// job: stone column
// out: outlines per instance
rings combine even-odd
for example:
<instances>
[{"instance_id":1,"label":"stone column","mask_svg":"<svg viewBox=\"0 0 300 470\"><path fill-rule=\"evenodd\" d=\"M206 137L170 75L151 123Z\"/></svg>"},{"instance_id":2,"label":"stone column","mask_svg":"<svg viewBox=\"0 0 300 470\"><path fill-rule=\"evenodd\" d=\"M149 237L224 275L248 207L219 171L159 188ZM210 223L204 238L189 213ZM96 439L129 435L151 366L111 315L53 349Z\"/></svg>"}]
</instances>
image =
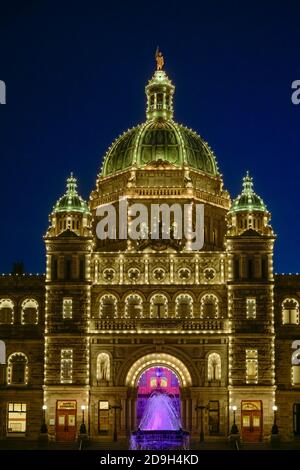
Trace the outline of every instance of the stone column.
<instances>
[{"instance_id":1,"label":"stone column","mask_svg":"<svg viewBox=\"0 0 300 470\"><path fill-rule=\"evenodd\" d=\"M131 433L132 429L132 400L131 398L127 398L127 411L126 422L126 426L128 434Z\"/></svg>"}]
</instances>

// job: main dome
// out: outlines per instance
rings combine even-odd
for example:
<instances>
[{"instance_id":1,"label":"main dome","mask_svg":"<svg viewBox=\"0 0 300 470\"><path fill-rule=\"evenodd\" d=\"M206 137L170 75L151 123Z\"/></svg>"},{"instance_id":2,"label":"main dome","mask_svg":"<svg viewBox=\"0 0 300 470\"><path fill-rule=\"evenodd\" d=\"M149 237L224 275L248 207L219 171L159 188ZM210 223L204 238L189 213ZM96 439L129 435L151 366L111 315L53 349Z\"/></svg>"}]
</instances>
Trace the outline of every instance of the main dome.
<instances>
[{"instance_id":1,"label":"main dome","mask_svg":"<svg viewBox=\"0 0 300 470\"><path fill-rule=\"evenodd\" d=\"M212 176L218 175L218 168L214 154L208 145L196 132L177 123L173 119L173 96L175 88L163 70L156 70L152 78L146 87L147 103L147 121L127 131L116 139L105 155L101 175L105 177L127 169L133 166L140 168L145 166L154 161L164 161L179 167L186 165L193 169L201 171Z\"/></svg>"}]
</instances>

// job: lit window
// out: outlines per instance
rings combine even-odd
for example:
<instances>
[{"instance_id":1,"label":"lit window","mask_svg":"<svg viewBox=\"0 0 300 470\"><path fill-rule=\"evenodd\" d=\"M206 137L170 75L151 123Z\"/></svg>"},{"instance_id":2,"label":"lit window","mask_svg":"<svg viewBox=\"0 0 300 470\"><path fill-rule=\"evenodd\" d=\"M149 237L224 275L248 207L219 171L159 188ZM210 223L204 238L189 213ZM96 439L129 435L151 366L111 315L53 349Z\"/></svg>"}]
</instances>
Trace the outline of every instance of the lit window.
<instances>
[{"instance_id":1,"label":"lit window","mask_svg":"<svg viewBox=\"0 0 300 470\"><path fill-rule=\"evenodd\" d=\"M1 299L0 302L0 324L13 324L14 322L14 306L13 302L9 299Z\"/></svg>"},{"instance_id":2,"label":"lit window","mask_svg":"<svg viewBox=\"0 0 300 470\"><path fill-rule=\"evenodd\" d=\"M8 359L7 378L7 383L10 385L27 385L28 381L28 360L24 353L17 352L10 355Z\"/></svg>"},{"instance_id":3,"label":"lit window","mask_svg":"<svg viewBox=\"0 0 300 470\"><path fill-rule=\"evenodd\" d=\"M38 324L38 303L36 300L32 299L27 299L23 301L22 305L21 320L22 324Z\"/></svg>"},{"instance_id":4,"label":"lit window","mask_svg":"<svg viewBox=\"0 0 300 470\"><path fill-rule=\"evenodd\" d=\"M151 377L150 382L150 387L154 388L155 387L157 386L157 378L155 377Z\"/></svg>"},{"instance_id":5,"label":"lit window","mask_svg":"<svg viewBox=\"0 0 300 470\"><path fill-rule=\"evenodd\" d=\"M258 354L257 350L251 350L246 350L246 383L257 383L258 381Z\"/></svg>"},{"instance_id":6,"label":"lit window","mask_svg":"<svg viewBox=\"0 0 300 470\"><path fill-rule=\"evenodd\" d=\"M201 299L201 318L209 319L218 318L219 314L219 310L218 299L214 294L205 294Z\"/></svg>"},{"instance_id":7,"label":"lit window","mask_svg":"<svg viewBox=\"0 0 300 470\"><path fill-rule=\"evenodd\" d=\"M63 298L63 318L66 319L72 319L73 311L73 303L72 298Z\"/></svg>"},{"instance_id":8,"label":"lit window","mask_svg":"<svg viewBox=\"0 0 300 470\"><path fill-rule=\"evenodd\" d=\"M62 349L61 352L61 361L60 382L63 383L72 383L72 379L73 371L72 372L73 366L73 350L71 349Z\"/></svg>"},{"instance_id":9,"label":"lit window","mask_svg":"<svg viewBox=\"0 0 300 470\"><path fill-rule=\"evenodd\" d=\"M8 433L25 433L26 431L26 404L22 403L9 403L8 406L8 418L7 429Z\"/></svg>"},{"instance_id":10,"label":"lit window","mask_svg":"<svg viewBox=\"0 0 300 470\"><path fill-rule=\"evenodd\" d=\"M162 388L166 388L168 386L168 382L166 377L161 377L160 380L160 385Z\"/></svg>"},{"instance_id":11,"label":"lit window","mask_svg":"<svg viewBox=\"0 0 300 470\"><path fill-rule=\"evenodd\" d=\"M161 294L155 294L151 299L150 303L150 307L151 317L154 318L163 318L167 317L168 313L168 301L165 295Z\"/></svg>"},{"instance_id":12,"label":"lit window","mask_svg":"<svg viewBox=\"0 0 300 470\"><path fill-rule=\"evenodd\" d=\"M0 364L5 364L6 362L6 349L5 342L2 340L0 340Z\"/></svg>"},{"instance_id":13,"label":"lit window","mask_svg":"<svg viewBox=\"0 0 300 470\"><path fill-rule=\"evenodd\" d=\"M246 315L247 319L255 319L256 317L256 298L247 298L246 301Z\"/></svg>"},{"instance_id":14,"label":"lit window","mask_svg":"<svg viewBox=\"0 0 300 470\"><path fill-rule=\"evenodd\" d=\"M108 320L110 319L117 318L117 301L116 297L111 294L106 294L102 296L100 300L99 313L100 318Z\"/></svg>"},{"instance_id":15,"label":"lit window","mask_svg":"<svg viewBox=\"0 0 300 470\"><path fill-rule=\"evenodd\" d=\"M143 302L141 296L137 294L131 294L126 298L125 303L125 317L133 319L137 318L141 318L143 315L143 308L142 304Z\"/></svg>"},{"instance_id":16,"label":"lit window","mask_svg":"<svg viewBox=\"0 0 300 470\"><path fill-rule=\"evenodd\" d=\"M180 294L176 299L175 303L175 307L176 317L184 319L193 317L193 298L188 294Z\"/></svg>"},{"instance_id":17,"label":"lit window","mask_svg":"<svg viewBox=\"0 0 300 470\"><path fill-rule=\"evenodd\" d=\"M219 354L215 353L211 353L208 357L208 367L207 371L208 377L208 381L211 382L220 381L221 379L221 359Z\"/></svg>"},{"instance_id":18,"label":"lit window","mask_svg":"<svg viewBox=\"0 0 300 470\"><path fill-rule=\"evenodd\" d=\"M300 385L300 365L292 365L292 385Z\"/></svg>"},{"instance_id":19,"label":"lit window","mask_svg":"<svg viewBox=\"0 0 300 470\"><path fill-rule=\"evenodd\" d=\"M285 324L299 324L299 304L297 300L293 299L285 299L282 304L282 323Z\"/></svg>"}]
</instances>

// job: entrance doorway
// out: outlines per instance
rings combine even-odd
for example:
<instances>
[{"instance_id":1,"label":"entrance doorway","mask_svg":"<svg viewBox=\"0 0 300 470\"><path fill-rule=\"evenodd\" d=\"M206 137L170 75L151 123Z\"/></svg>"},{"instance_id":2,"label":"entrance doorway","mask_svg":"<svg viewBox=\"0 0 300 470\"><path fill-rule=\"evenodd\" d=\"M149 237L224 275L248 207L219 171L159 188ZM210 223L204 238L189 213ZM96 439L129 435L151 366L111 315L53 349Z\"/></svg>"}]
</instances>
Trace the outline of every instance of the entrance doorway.
<instances>
[{"instance_id":1,"label":"entrance doorway","mask_svg":"<svg viewBox=\"0 0 300 470\"><path fill-rule=\"evenodd\" d=\"M300 436L300 403L297 403L293 405L293 425L294 433L296 436Z\"/></svg>"},{"instance_id":2,"label":"entrance doorway","mask_svg":"<svg viewBox=\"0 0 300 470\"><path fill-rule=\"evenodd\" d=\"M137 417L136 427L139 428L142 423L147 426L145 422L145 413L147 411L149 420L156 429L151 430L163 430L164 426L166 430L170 429L170 422L163 422L162 419L166 404L168 402L178 418L178 426L181 427L180 399L179 380L173 371L165 367L156 366L158 367L152 367L143 372L138 382ZM157 416L150 416L151 410L149 407L149 399L155 395L157 397L155 400L155 404L164 403L163 410L159 409L155 406L152 411ZM159 399L159 394L168 398ZM168 420L167 415L164 420ZM169 410L171 415L172 410Z\"/></svg>"},{"instance_id":3,"label":"entrance doorway","mask_svg":"<svg viewBox=\"0 0 300 470\"><path fill-rule=\"evenodd\" d=\"M145 370L140 377L137 383L138 388L136 416L136 430L131 435L130 449L134 450L166 450L187 449L189 445L189 433L182 429L179 391L179 381L177 376L170 368L158 365Z\"/></svg>"},{"instance_id":4,"label":"entrance doorway","mask_svg":"<svg viewBox=\"0 0 300 470\"><path fill-rule=\"evenodd\" d=\"M76 437L76 421L77 405L76 401L70 400L72 401L57 401L56 422L56 440L61 441L74 441Z\"/></svg>"},{"instance_id":5,"label":"entrance doorway","mask_svg":"<svg viewBox=\"0 0 300 470\"><path fill-rule=\"evenodd\" d=\"M242 439L247 442L257 442L261 441L262 437L262 403L259 399L254 401L242 401L241 411Z\"/></svg>"}]
</instances>

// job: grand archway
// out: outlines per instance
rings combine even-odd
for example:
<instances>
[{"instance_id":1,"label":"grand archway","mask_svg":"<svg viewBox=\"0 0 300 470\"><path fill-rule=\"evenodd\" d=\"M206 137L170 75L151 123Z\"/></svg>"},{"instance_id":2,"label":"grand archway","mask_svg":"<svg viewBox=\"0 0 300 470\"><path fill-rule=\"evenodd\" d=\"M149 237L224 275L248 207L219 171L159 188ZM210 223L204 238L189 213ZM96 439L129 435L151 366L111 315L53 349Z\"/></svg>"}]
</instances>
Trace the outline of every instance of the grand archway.
<instances>
[{"instance_id":1,"label":"grand archway","mask_svg":"<svg viewBox=\"0 0 300 470\"><path fill-rule=\"evenodd\" d=\"M191 377L189 372L185 365L180 360L175 357L165 353L154 354L146 355L135 362L129 370L126 378L126 382L131 388L135 390L134 431L132 432L131 443L133 449L167 449L186 448L188 440L188 434L184 429L182 417L182 409L181 396L182 390L191 385Z\"/></svg>"},{"instance_id":2,"label":"grand archway","mask_svg":"<svg viewBox=\"0 0 300 470\"><path fill-rule=\"evenodd\" d=\"M180 395L180 386L178 377L170 368L160 366L151 367L143 372L140 376L137 386L136 419L136 425L137 429L158 431L156 430L174 430L182 428L181 418Z\"/></svg>"},{"instance_id":3,"label":"grand archway","mask_svg":"<svg viewBox=\"0 0 300 470\"><path fill-rule=\"evenodd\" d=\"M133 388L137 387L139 378L144 371L152 367L160 366L162 367L166 367L174 372L178 378L180 387L187 387L192 385L191 376L187 368L181 360L169 354L165 353L151 353L153 354L148 354L138 359L130 368L127 374L126 379L126 385Z\"/></svg>"}]
</instances>

